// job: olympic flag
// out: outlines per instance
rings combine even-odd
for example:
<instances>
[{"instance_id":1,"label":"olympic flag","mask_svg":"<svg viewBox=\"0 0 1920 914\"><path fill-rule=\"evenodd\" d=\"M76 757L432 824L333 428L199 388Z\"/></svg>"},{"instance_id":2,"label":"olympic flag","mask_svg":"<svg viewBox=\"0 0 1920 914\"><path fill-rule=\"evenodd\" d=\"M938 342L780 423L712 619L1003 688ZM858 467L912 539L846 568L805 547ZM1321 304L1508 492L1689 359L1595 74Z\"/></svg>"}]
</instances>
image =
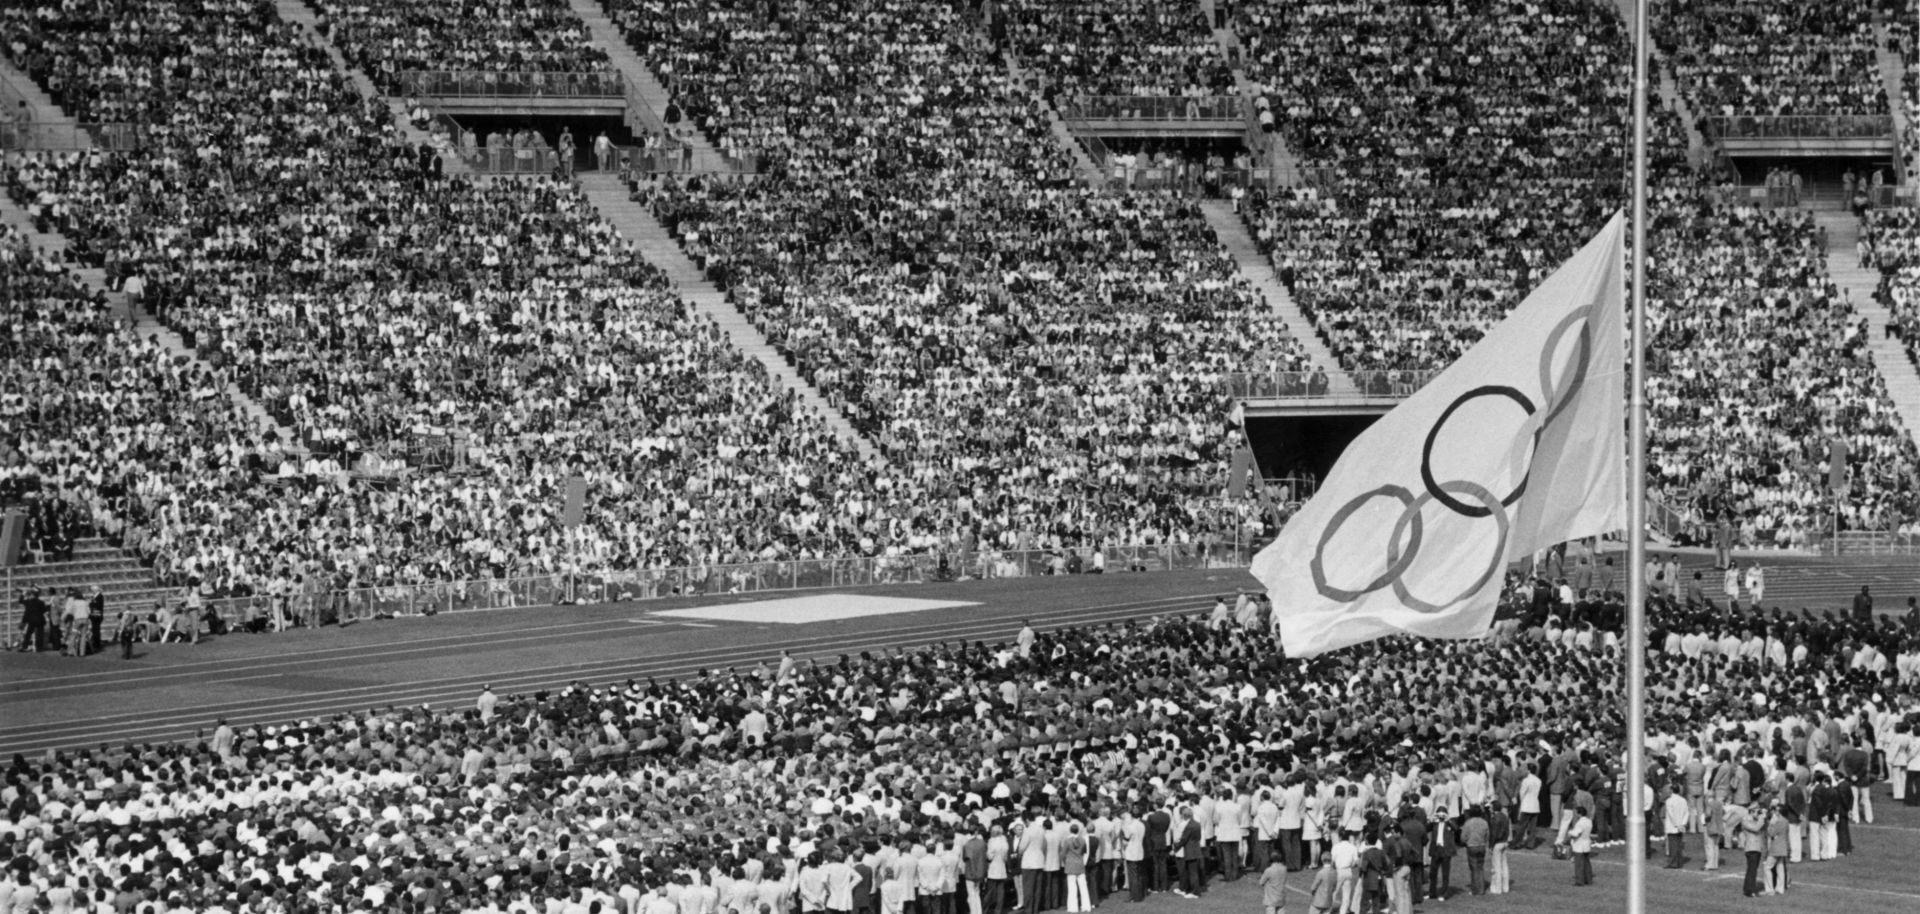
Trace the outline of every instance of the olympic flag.
<instances>
[{"instance_id":1,"label":"olympic flag","mask_svg":"<svg viewBox=\"0 0 1920 914\"><path fill-rule=\"evenodd\" d=\"M1357 437L1345 451L1318 492L1253 561L1252 573L1268 587L1286 654L1305 657L1401 632L1436 638L1479 638L1490 628L1508 562L1554 544L1625 528L1624 357L1624 217L1619 215L1453 365Z\"/></svg>"}]
</instances>

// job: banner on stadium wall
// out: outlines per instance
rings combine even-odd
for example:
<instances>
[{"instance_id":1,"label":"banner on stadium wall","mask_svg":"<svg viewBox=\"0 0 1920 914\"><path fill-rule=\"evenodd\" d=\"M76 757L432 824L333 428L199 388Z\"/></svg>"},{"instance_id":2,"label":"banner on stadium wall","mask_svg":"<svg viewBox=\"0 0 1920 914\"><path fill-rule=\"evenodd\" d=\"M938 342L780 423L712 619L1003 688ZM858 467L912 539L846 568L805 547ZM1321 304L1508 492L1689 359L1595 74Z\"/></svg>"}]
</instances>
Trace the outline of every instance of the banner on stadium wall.
<instances>
[{"instance_id":1,"label":"banner on stadium wall","mask_svg":"<svg viewBox=\"0 0 1920 914\"><path fill-rule=\"evenodd\" d=\"M1624 216L1620 214L1453 365L1353 440L1316 494L1253 561L1252 572L1267 586L1284 649L1291 657L1304 657L1386 636L1404 633L1436 638L1474 638L1488 631L1508 563L1554 544L1624 529L1627 497L1624 432Z\"/></svg>"},{"instance_id":2,"label":"banner on stadium wall","mask_svg":"<svg viewBox=\"0 0 1920 914\"><path fill-rule=\"evenodd\" d=\"M570 528L577 527L584 521L584 506L586 487L586 481L581 476L573 476L566 479L565 498L562 519L563 526Z\"/></svg>"},{"instance_id":3,"label":"banner on stadium wall","mask_svg":"<svg viewBox=\"0 0 1920 914\"><path fill-rule=\"evenodd\" d=\"M1252 451L1248 448L1243 447L1235 450L1232 459L1227 493L1229 498L1237 499L1245 496L1251 474L1257 470Z\"/></svg>"},{"instance_id":4,"label":"banner on stadium wall","mask_svg":"<svg viewBox=\"0 0 1920 914\"><path fill-rule=\"evenodd\" d=\"M1830 491L1837 494L1846 492L1848 488L1847 462L1848 458L1848 444L1844 439L1836 438L1830 441L1829 458L1829 483Z\"/></svg>"}]
</instances>

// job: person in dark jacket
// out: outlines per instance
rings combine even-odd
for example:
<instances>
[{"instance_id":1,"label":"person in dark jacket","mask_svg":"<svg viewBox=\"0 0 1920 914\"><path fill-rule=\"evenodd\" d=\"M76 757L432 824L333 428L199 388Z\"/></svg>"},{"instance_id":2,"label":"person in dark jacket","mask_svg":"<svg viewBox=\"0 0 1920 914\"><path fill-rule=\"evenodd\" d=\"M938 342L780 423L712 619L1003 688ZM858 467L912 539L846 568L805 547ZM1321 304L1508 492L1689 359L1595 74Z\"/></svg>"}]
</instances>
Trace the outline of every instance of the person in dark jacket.
<instances>
[{"instance_id":1,"label":"person in dark jacket","mask_svg":"<svg viewBox=\"0 0 1920 914\"><path fill-rule=\"evenodd\" d=\"M1843 776L1832 788L1831 800L1835 813L1833 826L1836 831L1834 851L1839 855L1850 855L1853 849L1850 831L1850 820L1853 814L1855 793L1854 782Z\"/></svg>"},{"instance_id":2,"label":"person in dark jacket","mask_svg":"<svg viewBox=\"0 0 1920 914\"><path fill-rule=\"evenodd\" d=\"M1813 830L1808 827L1811 798L1807 789L1794 774L1789 774L1789 781L1782 793L1782 802L1784 806L1784 816L1788 823L1789 856L1792 863L1801 863L1803 850L1802 846L1804 839L1800 836L1807 832L1809 837L1813 837Z\"/></svg>"},{"instance_id":3,"label":"person in dark jacket","mask_svg":"<svg viewBox=\"0 0 1920 914\"><path fill-rule=\"evenodd\" d=\"M87 653L97 652L103 648L102 631L106 613L106 600L100 587L94 586L87 602L87 614L89 629L89 641Z\"/></svg>"},{"instance_id":4,"label":"person in dark jacket","mask_svg":"<svg viewBox=\"0 0 1920 914\"><path fill-rule=\"evenodd\" d=\"M1387 911L1387 885L1393 871L1393 866L1380 843L1376 841L1368 844L1360 853L1359 872L1362 897L1357 909L1363 914Z\"/></svg>"},{"instance_id":5,"label":"person in dark jacket","mask_svg":"<svg viewBox=\"0 0 1920 914\"><path fill-rule=\"evenodd\" d=\"M1433 824L1429 848L1430 861L1428 895L1444 901L1451 892L1451 862L1459 847L1458 822L1443 818Z\"/></svg>"},{"instance_id":6,"label":"person in dark jacket","mask_svg":"<svg viewBox=\"0 0 1920 914\"><path fill-rule=\"evenodd\" d=\"M1171 821L1171 816L1164 807L1156 807L1146 817L1145 853L1148 876L1148 888L1155 893L1167 891L1169 875L1167 870Z\"/></svg>"},{"instance_id":7,"label":"person in dark jacket","mask_svg":"<svg viewBox=\"0 0 1920 914\"><path fill-rule=\"evenodd\" d=\"M1204 848L1202 842L1203 827L1193 816L1192 810L1182 807L1181 815L1185 822L1177 843L1180 853L1180 877L1182 891L1195 898L1204 893L1206 880Z\"/></svg>"},{"instance_id":8,"label":"person in dark jacket","mask_svg":"<svg viewBox=\"0 0 1920 914\"><path fill-rule=\"evenodd\" d=\"M18 650L26 652L38 652L48 644L47 625L49 614L49 607L36 588L28 588L21 601L22 611L23 637Z\"/></svg>"},{"instance_id":9,"label":"person in dark jacket","mask_svg":"<svg viewBox=\"0 0 1920 914\"><path fill-rule=\"evenodd\" d=\"M1809 861L1827 860L1833 847L1828 843L1833 817L1834 792L1826 775L1822 773L1815 777L1814 785L1808 792L1805 821L1807 834L1805 858Z\"/></svg>"},{"instance_id":10,"label":"person in dark jacket","mask_svg":"<svg viewBox=\"0 0 1920 914\"><path fill-rule=\"evenodd\" d=\"M1412 850L1407 859L1412 904L1420 905L1426 896L1426 883L1427 869L1426 864L1429 833L1428 825L1418 806L1409 803L1403 808L1400 824L1402 836Z\"/></svg>"}]
</instances>

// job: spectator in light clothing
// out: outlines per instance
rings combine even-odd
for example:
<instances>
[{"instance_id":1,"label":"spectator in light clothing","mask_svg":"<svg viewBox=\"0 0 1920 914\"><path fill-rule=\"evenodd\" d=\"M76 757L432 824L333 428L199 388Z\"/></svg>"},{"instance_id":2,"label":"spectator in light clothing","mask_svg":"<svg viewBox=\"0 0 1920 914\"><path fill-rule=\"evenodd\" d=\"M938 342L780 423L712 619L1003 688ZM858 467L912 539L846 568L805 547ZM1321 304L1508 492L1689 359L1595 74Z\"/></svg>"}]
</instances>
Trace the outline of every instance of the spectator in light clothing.
<instances>
[{"instance_id":1,"label":"spectator in light clothing","mask_svg":"<svg viewBox=\"0 0 1920 914\"><path fill-rule=\"evenodd\" d=\"M1242 844L1245 828L1241 816L1241 807L1232 788L1228 788L1222 791L1220 802L1216 805L1214 825L1215 841L1220 856L1223 879L1228 882L1236 881L1240 876L1242 857Z\"/></svg>"},{"instance_id":2,"label":"spectator in light clothing","mask_svg":"<svg viewBox=\"0 0 1920 914\"><path fill-rule=\"evenodd\" d=\"M597 170L604 172L609 171L615 146L603 130L596 137L593 143L593 149L596 159Z\"/></svg>"},{"instance_id":3,"label":"spectator in light clothing","mask_svg":"<svg viewBox=\"0 0 1920 914\"><path fill-rule=\"evenodd\" d=\"M1664 832L1666 837L1668 857L1666 869L1679 869L1683 864L1684 837L1690 810L1687 800L1679 791L1668 789L1664 804Z\"/></svg>"},{"instance_id":4,"label":"spectator in light clothing","mask_svg":"<svg viewBox=\"0 0 1920 914\"><path fill-rule=\"evenodd\" d=\"M1488 890L1490 894L1506 894L1510 889L1510 875L1508 853L1512 837L1512 821L1505 810L1496 805L1488 811L1489 836L1488 875L1489 881Z\"/></svg>"},{"instance_id":5,"label":"spectator in light clothing","mask_svg":"<svg viewBox=\"0 0 1920 914\"><path fill-rule=\"evenodd\" d=\"M1088 842L1078 822L1070 824L1067 835L1060 847L1061 867L1066 879L1066 902L1068 914L1078 914L1092 910L1087 875Z\"/></svg>"},{"instance_id":6,"label":"spectator in light clothing","mask_svg":"<svg viewBox=\"0 0 1920 914\"><path fill-rule=\"evenodd\" d=\"M1592 823L1587 810L1583 808L1577 808L1574 812L1575 818L1567 833L1567 839L1574 863L1574 884L1580 886L1590 885L1592 881L1591 850Z\"/></svg>"}]
</instances>

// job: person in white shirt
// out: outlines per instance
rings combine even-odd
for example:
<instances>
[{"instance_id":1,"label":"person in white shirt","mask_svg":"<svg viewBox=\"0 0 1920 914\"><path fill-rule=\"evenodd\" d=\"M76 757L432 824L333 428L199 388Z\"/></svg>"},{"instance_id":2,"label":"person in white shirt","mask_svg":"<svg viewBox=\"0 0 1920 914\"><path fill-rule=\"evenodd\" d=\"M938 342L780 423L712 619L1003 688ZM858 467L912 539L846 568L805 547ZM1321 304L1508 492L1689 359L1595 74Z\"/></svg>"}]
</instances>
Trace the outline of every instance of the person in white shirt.
<instances>
[{"instance_id":1,"label":"person in white shirt","mask_svg":"<svg viewBox=\"0 0 1920 914\"><path fill-rule=\"evenodd\" d=\"M1543 782L1528 759L1523 761L1526 771L1520 787L1520 819L1515 826L1521 837L1516 843L1523 849L1535 848L1540 842L1537 832L1541 811L1540 796L1543 786ZM1554 823L1554 827L1558 829L1559 823Z\"/></svg>"},{"instance_id":2,"label":"person in white shirt","mask_svg":"<svg viewBox=\"0 0 1920 914\"><path fill-rule=\"evenodd\" d=\"M1000 912L1005 910L1005 900L1009 878L1008 861L1011 848L1003 827L995 823L991 828L987 846L987 871L983 895L983 909L988 912Z\"/></svg>"},{"instance_id":3,"label":"person in white shirt","mask_svg":"<svg viewBox=\"0 0 1920 914\"><path fill-rule=\"evenodd\" d=\"M1223 878L1229 882L1236 881L1240 875L1245 827L1240 817L1242 812L1231 787L1223 789L1220 801L1214 805L1213 833L1220 857Z\"/></svg>"},{"instance_id":4,"label":"person in white shirt","mask_svg":"<svg viewBox=\"0 0 1920 914\"><path fill-rule=\"evenodd\" d=\"M1360 848L1353 842L1351 833L1341 831L1330 852L1330 859L1335 869L1336 881L1333 910L1337 912L1354 912L1357 896L1357 866Z\"/></svg>"},{"instance_id":5,"label":"person in white shirt","mask_svg":"<svg viewBox=\"0 0 1920 914\"><path fill-rule=\"evenodd\" d=\"M476 709L483 724L492 721L495 715L498 698L491 689L490 685L484 685L476 701Z\"/></svg>"},{"instance_id":6,"label":"person in white shirt","mask_svg":"<svg viewBox=\"0 0 1920 914\"><path fill-rule=\"evenodd\" d=\"M1145 822L1134 814L1132 810L1123 811L1120 832L1121 854L1125 867L1125 877L1130 901L1142 902L1147 896L1147 876L1145 862L1145 843L1147 831Z\"/></svg>"},{"instance_id":7,"label":"person in white shirt","mask_svg":"<svg viewBox=\"0 0 1920 914\"><path fill-rule=\"evenodd\" d=\"M1907 787L1906 770L1908 760L1913 750L1913 739L1908 725L1904 720L1894 724L1891 734L1884 738L1886 764L1892 791L1892 799L1898 802L1905 800Z\"/></svg>"},{"instance_id":8,"label":"person in white shirt","mask_svg":"<svg viewBox=\"0 0 1920 914\"><path fill-rule=\"evenodd\" d=\"M1684 864L1684 836L1693 811L1683 791L1668 789L1662 790L1666 795L1663 808L1663 822L1668 854L1666 869L1680 869Z\"/></svg>"},{"instance_id":9,"label":"person in white shirt","mask_svg":"<svg viewBox=\"0 0 1920 914\"><path fill-rule=\"evenodd\" d=\"M1281 843L1281 850L1290 871L1301 870L1301 848L1303 817L1306 804L1306 788L1303 781L1296 779L1283 789L1279 803L1280 809L1278 824Z\"/></svg>"}]
</instances>

